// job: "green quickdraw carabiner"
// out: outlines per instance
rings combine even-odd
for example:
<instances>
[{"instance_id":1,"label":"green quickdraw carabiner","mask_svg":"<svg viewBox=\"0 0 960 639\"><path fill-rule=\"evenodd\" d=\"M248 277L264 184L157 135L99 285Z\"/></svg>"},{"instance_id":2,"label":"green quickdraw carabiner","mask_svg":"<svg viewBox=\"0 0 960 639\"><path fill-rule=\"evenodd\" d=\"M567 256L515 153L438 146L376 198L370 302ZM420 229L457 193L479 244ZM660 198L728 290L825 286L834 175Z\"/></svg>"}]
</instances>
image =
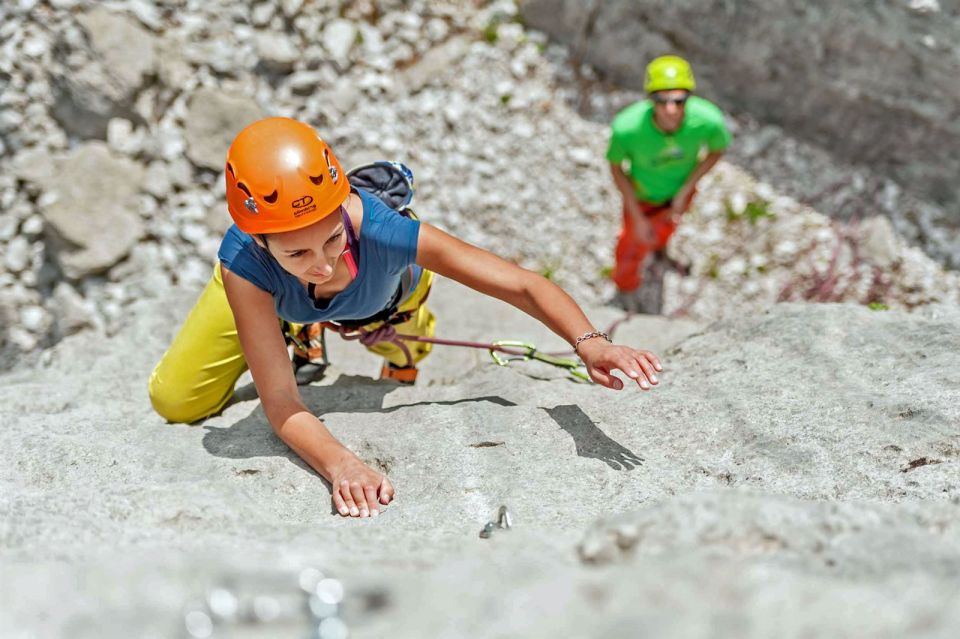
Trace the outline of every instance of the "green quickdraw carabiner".
<instances>
[{"instance_id":1,"label":"green quickdraw carabiner","mask_svg":"<svg viewBox=\"0 0 960 639\"><path fill-rule=\"evenodd\" d=\"M579 370L583 364L576 360L557 357L539 352L534 345L528 342L509 340L500 340L492 343L493 348L488 349L495 363L501 366L507 366L512 361L524 361L533 360L540 361L559 368L565 369L570 376L581 381L591 382L590 376L586 372ZM513 352L506 349L522 349L522 352ZM500 354L506 352L506 356Z\"/></svg>"}]
</instances>

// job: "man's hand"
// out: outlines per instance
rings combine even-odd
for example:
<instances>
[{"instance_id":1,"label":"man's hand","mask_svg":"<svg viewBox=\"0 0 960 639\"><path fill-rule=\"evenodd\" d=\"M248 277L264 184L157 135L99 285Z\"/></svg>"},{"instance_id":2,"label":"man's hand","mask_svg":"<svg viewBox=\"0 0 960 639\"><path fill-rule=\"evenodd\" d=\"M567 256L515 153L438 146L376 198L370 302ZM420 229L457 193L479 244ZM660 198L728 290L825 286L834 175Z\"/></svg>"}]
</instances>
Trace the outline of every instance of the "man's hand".
<instances>
[{"instance_id":1,"label":"man's hand","mask_svg":"<svg viewBox=\"0 0 960 639\"><path fill-rule=\"evenodd\" d=\"M642 243L651 243L654 239L652 226L650 222L642 212L636 201L632 197L625 200L625 205L632 222L633 235L635 240Z\"/></svg>"},{"instance_id":2,"label":"man's hand","mask_svg":"<svg viewBox=\"0 0 960 639\"><path fill-rule=\"evenodd\" d=\"M612 374L613 369L617 369L636 382L641 389L649 390L659 382L656 372L662 372L663 368L658 358L653 353L609 343L599 337L581 342L577 351L587 368L588 373L593 381L608 388L620 391L623 387L623 382Z\"/></svg>"},{"instance_id":3,"label":"man's hand","mask_svg":"<svg viewBox=\"0 0 960 639\"><path fill-rule=\"evenodd\" d=\"M395 491L389 480L383 475L371 469L355 456L351 455L342 462L334 471L331 478L334 506L342 516L365 517L378 515L382 507L390 503L394 497Z\"/></svg>"},{"instance_id":4,"label":"man's hand","mask_svg":"<svg viewBox=\"0 0 960 639\"><path fill-rule=\"evenodd\" d=\"M681 218L685 210L686 205L691 193L691 189L685 186L676 193L671 202L670 209L670 220L675 224L679 224Z\"/></svg>"}]
</instances>

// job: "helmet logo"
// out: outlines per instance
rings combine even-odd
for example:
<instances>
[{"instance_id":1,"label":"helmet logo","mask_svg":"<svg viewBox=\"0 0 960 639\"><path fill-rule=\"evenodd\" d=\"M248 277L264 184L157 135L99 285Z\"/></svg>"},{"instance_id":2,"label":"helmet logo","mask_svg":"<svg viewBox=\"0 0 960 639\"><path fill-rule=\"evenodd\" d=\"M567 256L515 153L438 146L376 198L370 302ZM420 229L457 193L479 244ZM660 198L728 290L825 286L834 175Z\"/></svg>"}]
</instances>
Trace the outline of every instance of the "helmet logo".
<instances>
[{"instance_id":1,"label":"helmet logo","mask_svg":"<svg viewBox=\"0 0 960 639\"><path fill-rule=\"evenodd\" d=\"M300 198L292 202L292 206L297 209L302 208L312 203L314 199L308 195Z\"/></svg>"},{"instance_id":2,"label":"helmet logo","mask_svg":"<svg viewBox=\"0 0 960 639\"><path fill-rule=\"evenodd\" d=\"M249 197L244 201L244 205L250 213L255 214L259 213L257 204L253 197Z\"/></svg>"}]
</instances>

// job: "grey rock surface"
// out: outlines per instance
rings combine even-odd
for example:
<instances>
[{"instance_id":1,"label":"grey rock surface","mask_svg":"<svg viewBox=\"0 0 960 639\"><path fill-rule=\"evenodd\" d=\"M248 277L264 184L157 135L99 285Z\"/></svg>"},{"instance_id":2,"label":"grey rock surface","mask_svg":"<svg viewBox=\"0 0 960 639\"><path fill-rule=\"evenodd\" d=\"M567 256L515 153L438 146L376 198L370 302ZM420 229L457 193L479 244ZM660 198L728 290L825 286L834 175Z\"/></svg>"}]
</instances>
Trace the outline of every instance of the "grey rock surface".
<instances>
[{"instance_id":1,"label":"grey rock surface","mask_svg":"<svg viewBox=\"0 0 960 639\"><path fill-rule=\"evenodd\" d=\"M0 552L7 627L53 637L120 637L136 626L144 636L184 636L184 613L218 587L241 596L297 597L297 572L311 565L339 578L347 590L340 615L354 637L500 636L635 636L637 630L667 636L765 637L948 636L957 622L960 504L956 426L960 421L960 312L944 306L913 314L840 305L787 305L705 327L640 317L618 327L617 339L658 350L667 366L660 389L614 392L569 381L555 369L527 362L496 368L483 353L447 347L432 354L418 386L403 388L369 379L379 364L355 344L330 339L333 368L323 382L302 389L304 399L343 441L397 484L398 499L376 519L347 521L331 514L328 487L272 434L246 378L224 413L195 426L170 426L151 413L145 394L146 377L193 300L182 292L130 305L138 325L109 338L88 333L61 341L37 368L6 373L0 381L0 400L9 418L0 434ZM512 309L441 280L432 298L443 336L465 338L515 337L534 340L544 349L562 348L541 326ZM510 507L514 526L481 540L477 534L501 503ZM263 624L246 628L251 636L285 636ZM617 318L617 312L604 308L591 315L600 326Z\"/></svg>"}]
</instances>

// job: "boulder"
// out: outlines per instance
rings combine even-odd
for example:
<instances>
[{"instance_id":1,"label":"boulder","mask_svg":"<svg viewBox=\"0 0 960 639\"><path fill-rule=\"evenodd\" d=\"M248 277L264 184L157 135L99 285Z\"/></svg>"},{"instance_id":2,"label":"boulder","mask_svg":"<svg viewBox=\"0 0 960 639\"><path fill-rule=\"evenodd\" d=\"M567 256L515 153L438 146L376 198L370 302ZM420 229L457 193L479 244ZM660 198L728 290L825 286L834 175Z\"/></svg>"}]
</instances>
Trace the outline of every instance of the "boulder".
<instances>
[{"instance_id":1,"label":"boulder","mask_svg":"<svg viewBox=\"0 0 960 639\"><path fill-rule=\"evenodd\" d=\"M253 99L236 95L228 95L220 90L203 87L192 94L187 105L188 111L186 122L187 157L197 166L218 171L223 169L228 148L233 139L242 128L264 116L263 112Z\"/></svg>"},{"instance_id":2,"label":"boulder","mask_svg":"<svg viewBox=\"0 0 960 639\"><path fill-rule=\"evenodd\" d=\"M144 175L144 168L136 162L113 155L103 142L87 142L57 161L56 179L43 183L45 194L41 199L40 211L52 235L51 240L64 274L73 279L77 279L105 271L126 255L143 234L137 198Z\"/></svg>"},{"instance_id":3,"label":"boulder","mask_svg":"<svg viewBox=\"0 0 960 639\"><path fill-rule=\"evenodd\" d=\"M155 36L126 14L117 13L101 7L96 7L76 17L86 36L82 45L57 47L59 58L51 79L55 93L54 116L67 133L83 138L105 139L108 123L114 116L141 122L134 108L137 93L147 78L156 71Z\"/></svg>"}]
</instances>

